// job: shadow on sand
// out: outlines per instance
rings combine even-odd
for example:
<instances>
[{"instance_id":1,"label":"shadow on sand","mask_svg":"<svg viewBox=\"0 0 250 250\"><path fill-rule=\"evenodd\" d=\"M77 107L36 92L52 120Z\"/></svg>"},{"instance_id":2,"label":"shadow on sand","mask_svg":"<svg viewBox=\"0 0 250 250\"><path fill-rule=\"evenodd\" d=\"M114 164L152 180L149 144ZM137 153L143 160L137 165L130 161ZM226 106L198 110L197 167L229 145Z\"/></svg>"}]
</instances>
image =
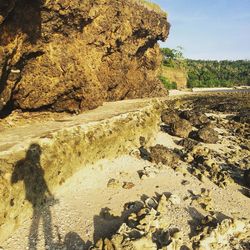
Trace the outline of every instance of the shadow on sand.
<instances>
[{"instance_id":1,"label":"shadow on sand","mask_svg":"<svg viewBox=\"0 0 250 250\"><path fill-rule=\"evenodd\" d=\"M43 232L45 245L46 249L50 249L57 250L61 249L78 250L83 250L88 248L91 244L91 242L84 242L78 234L74 232L68 232L63 240L59 233L58 227L54 226L57 232L53 235L52 215L50 209L50 207L54 205L58 202L51 193L44 177L44 171L41 165L40 160L42 152L40 145L36 144L32 144L27 151L25 158L17 162L14 169L11 180L13 184L23 180L25 192L25 199L32 204L33 209L33 213L32 222L30 228L28 243L27 249L32 250L36 250L39 238L39 227L41 223L43 227Z\"/></svg>"},{"instance_id":2,"label":"shadow on sand","mask_svg":"<svg viewBox=\"0 0 250 250\"><path fill-rule=\"evenodd\" d=\"M19 181L23 181L26 195L25 199L31 203L33 208L33 218L32 223L30 228L29 239L29 249L36 249L37 242L38 238L38 232L40 220L42 222L45 241L45 245L49 248L53 246L52 223L52 219L50 210L50 206L56 202L48 187L44 178L44 171L41 166L40 162L41 152L41 147L37 144L32 144L29 148L24 159L21 160L16 163L14 171L12 175L12 184L16 183Z\"/></svg>"}]
</instances>

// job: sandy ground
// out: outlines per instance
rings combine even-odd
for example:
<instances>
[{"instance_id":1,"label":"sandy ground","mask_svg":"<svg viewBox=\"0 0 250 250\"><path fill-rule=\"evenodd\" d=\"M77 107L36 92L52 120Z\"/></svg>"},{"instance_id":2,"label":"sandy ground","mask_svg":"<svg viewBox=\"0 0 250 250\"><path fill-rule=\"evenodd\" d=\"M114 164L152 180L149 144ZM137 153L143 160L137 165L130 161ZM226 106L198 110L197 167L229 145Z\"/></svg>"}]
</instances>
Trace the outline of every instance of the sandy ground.
<instances>
[{"instance_id":1,"label":"sandy ground","mask_svg":"<svg viewBox=\"0 0 250 250\"><path fill-rule=\"evenodd\" d=\"M225 189L221 189L207 179L203 182L199 181L196 177L188 173L183 173L174 170L170 167L166 166L153 176L147 179L141 180L137 172L145 167L150 167L154 168L155 164L139 158L135 150L130 154L111 161L105 160L101 161L94 165L85 166L82 170L66 181L60 189L53 194L57 202L46 210L46 215L41 217L39 223L38 238L34 237L34 227L31 229L32 218L28 219L16 233L2 245L2 249L11 250L35 249L35 242L37 242L37 249L88 249L92 242L102 237L109 236L117 230L122 223L122 219L125 215L124 210L124 204L135 201L139 201L149 197L164 193L177 195L181 200L180 204L173 206L169 211L169 221L172 228L178 228L183 232L184 238L184 242L188 243L190 235L194 234L194 226L200 217L207 214L193 199L194 194L200 194L202 187L211 190L212 204L213 209L221 219L234 216L250 218L250 199L237 190L241 188L236 184L231 184ZM156 143L164 145L170 148L177 148L174 140L179 139L169 135L160 131L156 138ZM124 182L132 182L135 186L129 189L122 188ZM117 179L117 184L112 187L108 187L107 184L111 178ZM48 217L48 210L50 211L52 217ZM44 238L50 238L45 244ZM33 233L30 237L30 229ZM184 179L186 184L183 184ZM103 216L107 214L110 216Z\"/></svg>"},{"instance_id":2,"label":"sandy ground","mask_svg":"<svg viewBox=\"0 0 250 250\"><path fill-rule=\"evenodd\" d=\"M250 190L234 181L223 189L205 177L200 180L193 174L187 171L188 163L184 161L180 161L178 170L174 170L170 165L156 164L141 158L138 149L131 149L131 153L116 159L100 161L93 165L83 166L81 170L68 179L60 188L53 193L53 198L41 212L34 211L34 216L26 220L20 228L9 239L4 242L0 248L5 250L44 249L59 250L63 249L82 250L87 249L100 238L111 237L121 226L128 214L127 207L135 201L144 201L149 197L158 197L163 194L168 197L172 194L179 198L180 202L168 206L167 219L169 223L169 228L180 230L183 236L183 244L190 246L190 238L197 234L196 227L204 216L211 214L208 210L203 208L196 197L200 197L203 189L212 191L210 205L213 213L220 222L228 218L245 218L250 222ZM233 128L240 131L245 126L245 134L241 135L232 135L225 130L229 123L228 117L229 113L221 113L216 111L206 115L214 117L213 124L219 135L219 142L215 144L200 143L204 146L214 151L219 155L223 156L225 161L230 160L230 157L236 157L236 161L241 162L236 152L243 150L240 143L249 142L249 132L247 132L247 124L243 125L239 129ZM158 132L154 145L159 144L171 149L184 149L176 144L181 138L170 135L165 132ZM146 168L152 173L150 177L141 179L138 172ZM250 160L249 147L245 152L244 159ZM250 243L250 231L247 248L233 248L235 249L247 250ZM249 169L249 161L242 170ZM230 104L222 102L225 108ZM245 135L248 139L241 140ZM224 247L220 249L234 249Z\"/></svg>"}]
</instances>

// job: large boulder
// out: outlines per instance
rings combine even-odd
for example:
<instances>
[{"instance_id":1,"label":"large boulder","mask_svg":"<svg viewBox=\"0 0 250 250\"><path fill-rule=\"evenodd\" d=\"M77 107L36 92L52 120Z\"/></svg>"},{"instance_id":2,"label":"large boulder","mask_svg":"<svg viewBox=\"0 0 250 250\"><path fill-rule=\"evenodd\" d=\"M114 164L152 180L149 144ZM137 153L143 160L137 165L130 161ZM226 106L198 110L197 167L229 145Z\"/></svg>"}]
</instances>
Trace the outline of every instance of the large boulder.
<instances>
[{"instance_id":1,"label":"large boulder","mask_svg":"<svg viewBox=\"0 0 250 250\"><path fill-rule=\"evenodd\" d=\"M180 117L185 119L189 121L193 126L198 126L198 127L204 124L210 123L208 122L210 121L209 118L203 113L198 111L192 110L184 110L180 115Z\"/></svg>"},{"instance_id":2,"label":"large boulder","mask_svg":"<svg viewBox=\"0 0 250 250\"><path fill-rule=\"evenodd\" d=\"M125 1L101 0L97 1L87 0L59 0L55 1L29 0L14 0L8 1L0 0L0 112L7 109L11 110L15 108L26 110L44 110L76 112L94 108L107 101L146 97L165 96L167 92L157 78L162 58L157 40L166 40L169 30L169 25L166 19L166 14L160 10L153 10L137 1L131 0Z\"/></svg>"},{"instance_id":3,"label":"large boulder","mask_svg":"<svg viewBox=\"0 0 250 250\"><path fill-rule=\"evenodd\" d=\"M219 140L219 136L218 132L214 130L214 129L209 126L206 126L204 127L199 130L198 129L197 136L198 134L198 139L205 143L215 144Z\"/></svg>"},{"instance_id":4,"label":"large boulder","mask_svg":"<svg viewBox=\"0 0 250 250\"><path fill-rule=\"evenodd\" d=\"M170 125L171 134L175 136L182 137L180 138L185 138L189 136L189 135L192 130L192 126L190 122L184 119L180 119Z\"/></svg>"},{"instance_id":5,"label":"large boulder","mask_svg":"<svg viewBox=\"0 0 250 250\"><path fill-rule=\"evenodd\" d=\"M170 149L165 147L165 146L157 144L156 146L150 147L150 155L151 161L157 164L161 163L165 165L173 166L178 163L179 159L179 156Z\"/></svg>"},{"instance_id":6,"label":"large boulder","mask_svg":"<svg viewBox=\"0 0 250 250\"><path fill-rule=\"evenodd\" d=\"M161 117L161 119L163 123L168 124L168 125L177 121L181 119L180 118L178 114L178 111L173 109L166 109L162 112Z\"/></svg>"}]
</instances>

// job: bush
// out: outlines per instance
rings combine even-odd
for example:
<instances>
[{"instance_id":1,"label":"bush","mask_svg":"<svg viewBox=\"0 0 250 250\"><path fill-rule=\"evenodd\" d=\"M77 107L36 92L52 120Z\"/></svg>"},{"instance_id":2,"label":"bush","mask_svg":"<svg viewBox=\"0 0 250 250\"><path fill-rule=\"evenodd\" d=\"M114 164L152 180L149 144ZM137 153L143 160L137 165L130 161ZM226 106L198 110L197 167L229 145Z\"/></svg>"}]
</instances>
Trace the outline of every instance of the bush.
<instances>
[{"instance_id":1,"label":"bush","mask_svg":"<svg viewBox=\"0 0 250 250\"><path fill-rule=\"evenodd\" d=\"M163 76L159 76L160 81L162 82L166 89L167 88L169 90L173 89L177 89L177 86L176 82L170 82L167 78Z\"/></svg>"}]
</instances>

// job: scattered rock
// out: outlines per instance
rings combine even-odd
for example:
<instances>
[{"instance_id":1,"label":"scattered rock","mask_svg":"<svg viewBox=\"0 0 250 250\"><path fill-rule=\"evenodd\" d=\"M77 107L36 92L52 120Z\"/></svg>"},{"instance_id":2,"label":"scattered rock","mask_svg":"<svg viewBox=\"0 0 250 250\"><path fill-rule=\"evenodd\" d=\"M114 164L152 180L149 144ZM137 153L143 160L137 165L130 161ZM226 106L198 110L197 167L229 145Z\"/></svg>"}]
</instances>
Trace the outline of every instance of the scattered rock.
<instances>
[{"instance_id":1,"label":"scattered rock","mask_svg":"<svg viewBox=\"0 0 250 250\"><path fill-rule=\"evenodd\" d=\"M177 111L172 109L166 109L168 110L164 110L162 113L161 118L162 122L164 122L164 123L169 125L170 124L178 121L179 119L180 121L180 118Z\"/></svg>"},{"instance_id":2,"label":"scattered rock","mask_svg":"<svg viewBox=\"0 0 250 250\"><path fill-rule=\"evenodd\" d=\"M233 181L228 171L224 170L217 162L214 157L214 152L206 147L205 147L201 145L198 145L193 148L193 150L184 157L190 157L190 161L193 157L193 161L189 163L191 163L191 171L193 175L194 175L200 180L204 182L205 178L205 177L220 187L225 188L229 183L233 182Z\"/></svg>"},{"instance_id":3,"label":"scattered rock","mask_svg":"<svg viewBox=\"0 0 250 250\"><path fill-rule=\"evenodd\" d=\"M146 168L145 166L143 170L139 170L138 173L141 180L143 180L149 178L153 178L157 176L158 173L159 175L159 169L157 167L153 166L147 166Z\"/></svg>"},{"instance_id":4,"label":"scattered rock","mask_svg":"<svg viewBox=\"0 0 250 250\"><path fill-rule=\"evenodd\" d=\"M177 205L181 203L181 200L179 196L172 194L171 195L168 199L168 201L170 201L173 205Z\"/></svg>"},{"instance_id":5,"label":"scattered rock","mask_svg":"<svg viewBox=\"0 0 250 250\"><path fill-rule=\"evenodd\" d=\"M125 189L131 189L136 185L134 183L130 182L124 182L122 187Z\"/></svg>"},{"instance_id":6,"label":"scattered rock","mask_svg":"<svg viewBox=\"0 0 250 250\"><path fill-rule=\"evenodd\" d=\"M198 142L190 138L185 138L177 142L178 145L183 147L189 151L195 146L199 143Z\"/></svg>"},{"instance_id":7,"label":"scattered rock","mask_svg":"<svg viewBox=\"0 0 250 250\"><path fill-rule=\"evenodd\" d=\"M187 120L183 119L179 119L179 120L173 123L171 123L170 127L172 135L177 136L183 138L184 138L188 137L190 133L192 130L192 125Z\"/></svg>"},{"instance_id":8,"label":"scattered rock","mask_svg":"<svg viewBox=\"0 0 250 250\"><path fill-rule=\"evenodd\" d=\"M146 145L146 141L145 137L141 136L140 136L139 140L140 144L141 147L145 147Z\"/></svg>"},{"instance_id":9,"label":"scattered rock","mask_svg":"<svg viewBox=\"0 0 250 250\"><path fill-rule=\"evenodd\" d=\"M169 222L167 218L168 208L167 206L168 202L166 197L167 196L163 195L157 198L159 201L153 198L148 198L140 209L135 212L131 212L127 217L123 223L113 236L111 236L110 240L106 239L102 239L98 240L96 244L91 249L99 250L104 249L118 249L137 250L148 249L152 250L161 249L175 250L180 249L183 244L182 235L179 229L170 230L170 226Z\"/></svg>"},{"instance_id":10,"label":"scattered rock","mask_svg":"<svg viewBox=\"0 0 250 250\"><path fill-rule=\"evenodd\" d=\"M198 127L202 125L206 124L210 121L208 117L204 114L203 113L192 110L185 110L187 111L183 111L180 115L180 117L187 120L194 126L198 126Z\"/></svg>"},{"instance_id":11,"label":"scattered rock","mask_svg":"<svg viewBox=\"0 0 250 250\"><path fill-rule=\"evenodd\" d=\"M179 156L171 150L162 145L157 144L156 146L152 147L150 147L150 155L151 161L157 164L162 163L162 164L167 165L173 167L177 164L179 160Z\"/></svg>"},{"instance_id":12,"label":"scattered rock","mask_svg":"<svg viewBox=\"0 0 250 250\"><path fill-rule=\"evenodd\" d=\"M150 153L146 148L142 147L139 148L140 156L141 158L148 161L151 161L151 157Z\"/></svg>"},{"instance_id":13,"label":"scattered rock","mask_svg":"<svg viewBox=\"0 0 250 250\"><path fill-rule=\"evenodd\" d=\"M194 201L196 201L201 207L203 209L208 212L213 211L213 201L211 197L211 191L206 189L202 189L200 195L195 196Z\"/></svg>"},{"instance_id":14,"label":"scattered rock","mask_svg":"<svg viewBox=\"0 0 250 250\"><path fill-rule=\"evenodd\" d=\"M107 184L107 187L110 188L117 188L121 187L121 184L119 180L115 179L110 179Z\"/></svg>"},{"instance_id":15,"label":"scattered rock","mask_svg":"<svg viewBox=\"0 0 250 250\"><path fill-rule=\"evenodd\" d=\"M250 229L249 228L247 224L244 220L236 219L234 220L230 219L226 219L219 223L217 224L215 228L213 227L205 227L201 233L199 235L192 238L193 244L193 249L201 250L206 249L236 249L231 245L230 247L230 239L232 239L232 237L236 238L241 234L248 233L246 232Z\"/></svg>"},{"instance_id":16,"label":"scattered rock","mask_svg":"<svg viewBox=\"0 0 250 250\"><path fill-rule=\"evenodd\" d=\"M246 123L250 124L250 111L248 110L247 111L241 112L240 112L235 116L233 118L234 121L242 123Z\"/></svg>"},{"instance_id":17,"label":"scattered rock","mask_svg":"<svg viewBox=\"0 0 250 250\"><path fill-rule=\"evenodd\" d=\"M153 198L148 198L145 200L145 204L148 208L152 208L156 209L156 208L158 204L158 202Z\"/></svg>"},{"instance_id":18,"label":"scattered rock","mask_svg":"<svg viewBox=\"0 0 250 250\"><path fill-rule=\"evenodd\" d=\"M181 184L185 186L185 185L189 185L191 183L189 181L185 180L183 180Z\"/></svg>"},{"instance_id":19,"label":"scattered rock","mask_svg":"<svg viewBox=\"0 0 250 250\"><path fill-rule=\"evenodd\" d=\"M167 212L167 206L168 202L167 197L163 194L160 199L158 203L157 210L159 213L163 214Z\"/></svg>"},{"instance_id":20,"label":"scattered rock","mask_svg":"<svg viewBox=\"0 0 250 250\"><path fill-rule=\"evenodd\" d=\"M187 153L183 158L184 161L188 163L192 163L194 161L194 157L191 155L193 154Z\"/></svg>"},{"instance_id":21,"label":"scattered rock","mask_svg":"<svg viewBox=\"0 0 250 250\"><path fill-rule=\"evenodd\" d=\"M203 127L202 129L198 130L197 134L199 139L203 142L207 143L216 144L219 139L218 135L220 135L215 130L208 126Z\"/></svg>"}]
</instances>

